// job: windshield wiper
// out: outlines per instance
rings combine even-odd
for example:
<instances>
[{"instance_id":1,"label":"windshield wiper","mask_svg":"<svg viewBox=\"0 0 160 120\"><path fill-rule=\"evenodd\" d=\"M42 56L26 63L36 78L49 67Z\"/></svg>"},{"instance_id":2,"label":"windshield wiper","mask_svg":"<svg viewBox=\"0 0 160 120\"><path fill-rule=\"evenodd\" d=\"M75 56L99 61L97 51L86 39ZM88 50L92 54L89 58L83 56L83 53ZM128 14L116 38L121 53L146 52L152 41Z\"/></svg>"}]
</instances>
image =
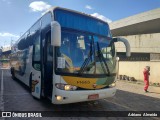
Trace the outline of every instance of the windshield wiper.
<instances>
[{"instance_id":1,"label":"windshield wiper","mask_svg":"<svg viewBox=\"0 0 160 120\"><path fill-rule=\"evenodd\" d=\"M90 52L88 56L83 63L78 73L80 74L84 72L90 61L91 60L92 62L93 49L92 51L93 43L93 39L90 43Z\"/></svg>"},{"instance_id":2,"label":"windshield wiper","mask_svg":"<svg viewBox=\"0 0 160 120\"><path fill-rule=\"evenodd\" d=\"M98 49L98 58L99 58L101 65L104 72L105 73L110 76L110 72L107 64L102 52L101 51L99 46L99 43L97 42L97 49ZM103 63L105 64L106 70L104 67ZM103 63L102 63L103 60ZM107 72L106 71L107 70ZM108 74L107 73L108 73Z\"/></svg>"},{"instance_id":3,"label":"windshield wiper","mask_svg":"<svg viewBox=\"0 0 160 120\"><path fill-rule=\"evenodd\" d=\"M91 59L91 63L92 61L93 52L95 51L95 47L93 51L93 41L91 41L90 46L90 53L86 59L85 60L80 69L78 73L81 74L87 69L89 71L90 68L94 65L95 65L95 52L94 55L94 62L89 65L88 65ZM110 72L108 66L104 57L100 49L99 44L97 41L98 56L98 57L100 61L101 66L103 70L106 75L110 76ZM105 64L105 68L104 66Z\"/></svg>"}]
</instances>

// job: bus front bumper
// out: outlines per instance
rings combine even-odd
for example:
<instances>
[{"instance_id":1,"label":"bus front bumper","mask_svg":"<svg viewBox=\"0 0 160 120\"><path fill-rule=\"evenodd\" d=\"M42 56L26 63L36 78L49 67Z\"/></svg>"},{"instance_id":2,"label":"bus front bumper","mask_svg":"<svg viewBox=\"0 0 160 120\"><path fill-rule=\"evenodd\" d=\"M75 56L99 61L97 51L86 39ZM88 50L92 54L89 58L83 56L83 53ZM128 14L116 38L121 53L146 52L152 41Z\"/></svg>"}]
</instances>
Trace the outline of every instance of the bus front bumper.
<instances>
[{"instance_id":1,"label":"bus front bumper","mask_svg":"<svg viewBox=\"0 0 160 120\"><path fill-rule=\"evenodd\" d=\"M97 90L89 90L69 91L61 90L56 88L56 95L53 95L52 99L52 103L55 104L63 104L72 103L79 102L88 101L102 99L110 97L113 97L114 96L116 92L116 88L114 87L110 88L109 88Z\"/></svg>"}]
</instances>

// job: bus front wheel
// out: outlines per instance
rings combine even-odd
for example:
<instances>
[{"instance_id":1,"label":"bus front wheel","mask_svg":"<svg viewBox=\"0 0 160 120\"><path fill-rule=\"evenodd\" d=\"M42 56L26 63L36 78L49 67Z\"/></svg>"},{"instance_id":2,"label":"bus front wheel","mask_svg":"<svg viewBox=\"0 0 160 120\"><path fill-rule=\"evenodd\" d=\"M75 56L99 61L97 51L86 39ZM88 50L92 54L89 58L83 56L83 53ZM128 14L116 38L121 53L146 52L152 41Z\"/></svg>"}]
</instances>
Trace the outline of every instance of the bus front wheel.
<instances>
[{"instance_id":1,"label":"bus front wheel","mask_svg":"<svg viewBox=\"0 0 160 120\"><path fill-rule=\"evenodd\" d=\"M31 72L29 79L29 89L32 94L32 74Z\"/></svg>"}]
</instances>

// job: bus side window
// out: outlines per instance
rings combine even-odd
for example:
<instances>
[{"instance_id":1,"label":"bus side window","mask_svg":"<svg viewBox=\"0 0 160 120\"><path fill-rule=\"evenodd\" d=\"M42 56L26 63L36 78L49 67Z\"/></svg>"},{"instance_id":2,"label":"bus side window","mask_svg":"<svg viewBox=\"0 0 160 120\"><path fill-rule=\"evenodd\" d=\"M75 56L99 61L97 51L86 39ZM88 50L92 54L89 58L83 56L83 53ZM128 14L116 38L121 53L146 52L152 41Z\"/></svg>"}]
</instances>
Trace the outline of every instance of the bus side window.
<instances>
[{"instance_id":1,"label":"bus side window","mask_svg":"<svg viewBox=\"0 0 160 120\"><path fill-rule=\"evenodd\" d=\"M35 40L33 48L33 66L36 70L40 71L40 38L41 37L37 36L36 35Z\"/></svg>"}]
</instances>

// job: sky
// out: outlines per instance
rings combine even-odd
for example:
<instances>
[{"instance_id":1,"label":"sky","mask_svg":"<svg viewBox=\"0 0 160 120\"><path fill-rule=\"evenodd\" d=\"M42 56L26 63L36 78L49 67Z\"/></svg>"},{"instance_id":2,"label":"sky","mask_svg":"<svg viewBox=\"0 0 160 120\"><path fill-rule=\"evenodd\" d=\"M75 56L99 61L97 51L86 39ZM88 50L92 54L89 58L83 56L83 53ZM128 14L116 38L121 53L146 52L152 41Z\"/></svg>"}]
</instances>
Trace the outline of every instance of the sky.
<instances>
[{"instance_id":1,"label":"sky","mask_svg":"<svg viewBox=\"0 0 160 120\"><path fill-rule=\"evenodd\" d=\"M11 41L13 43L35 23L37 19L41 17L46 10L51 7L56 6L67 8L86 13L99 18L110 23L136 14L154 9L159 8L160 8L160 0L0 0L0 47L2 46L6 46L11 45Z\"/></svg>"}]
</instances>

